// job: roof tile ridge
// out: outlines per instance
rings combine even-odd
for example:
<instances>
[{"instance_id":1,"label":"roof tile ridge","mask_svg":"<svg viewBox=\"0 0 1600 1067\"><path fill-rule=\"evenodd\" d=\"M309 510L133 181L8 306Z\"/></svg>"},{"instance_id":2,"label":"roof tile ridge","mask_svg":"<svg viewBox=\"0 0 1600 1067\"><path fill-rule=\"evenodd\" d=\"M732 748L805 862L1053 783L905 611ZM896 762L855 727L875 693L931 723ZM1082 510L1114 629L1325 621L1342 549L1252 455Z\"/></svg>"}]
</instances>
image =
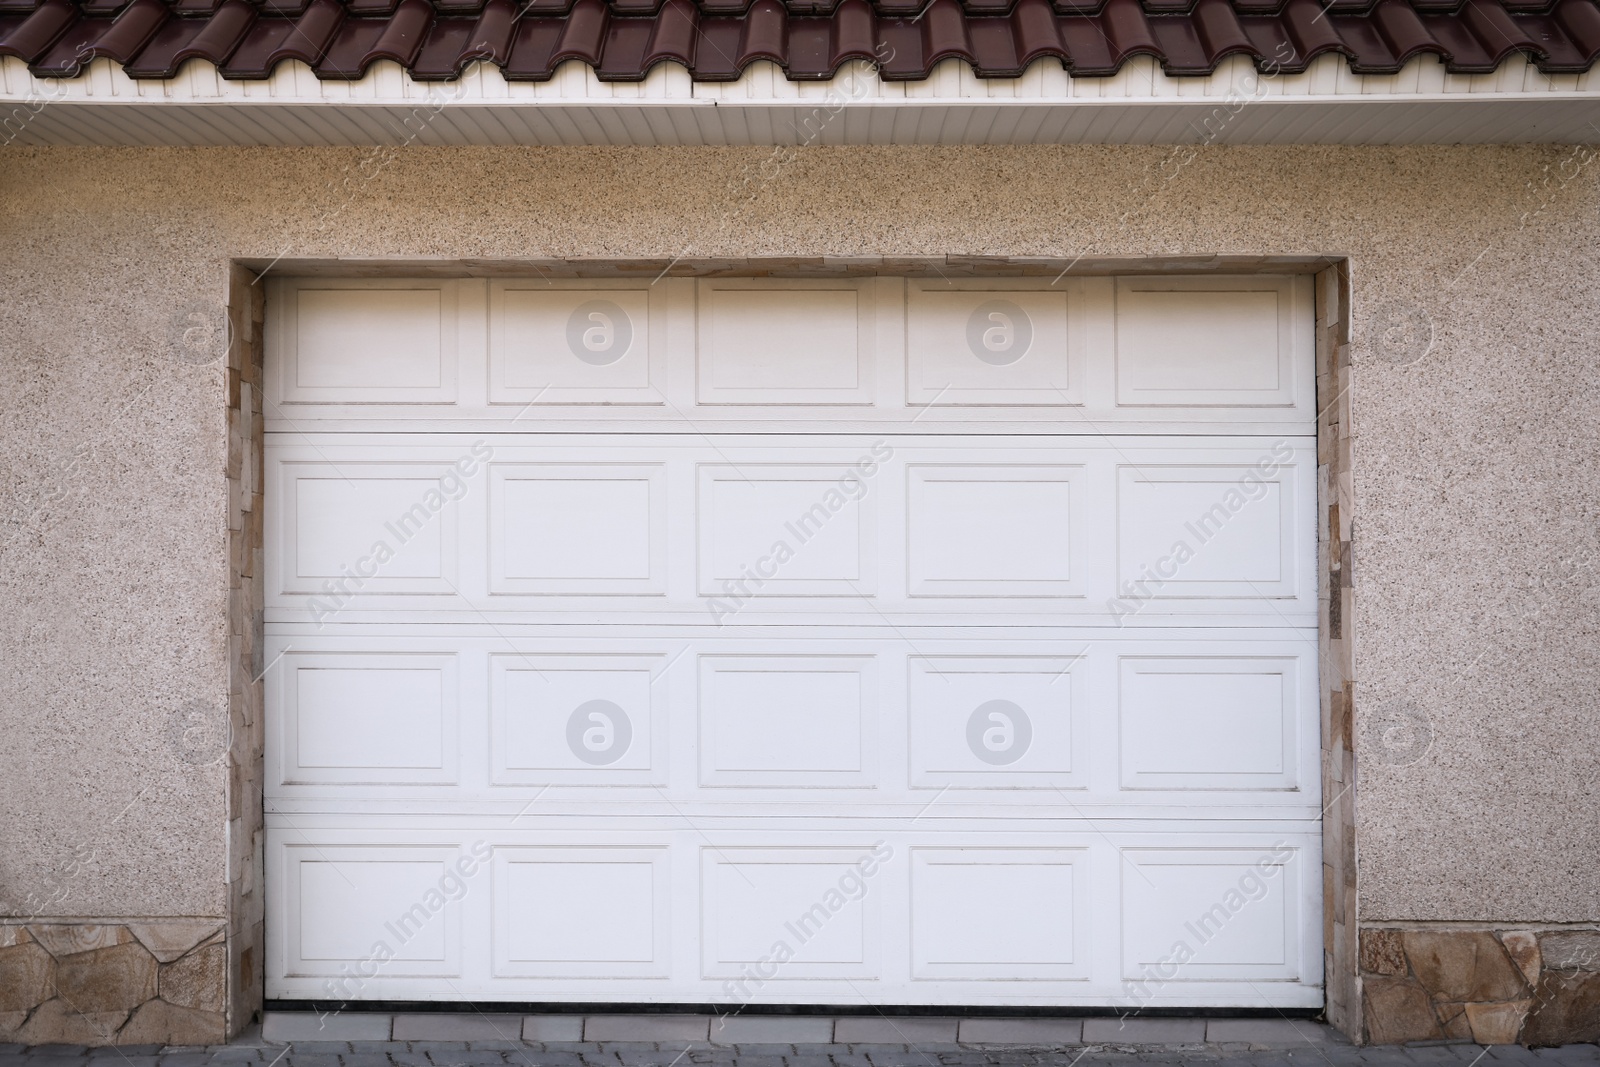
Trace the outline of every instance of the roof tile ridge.
<instances>
[{"instance_id":1,"label":"roof tile ridge","mask_svg":"<svg viewBox=\"0 0 1600 1067\"><path fill-rule=\"evenodd\" d=\"M463 52L458 72L474 61L489 60L501 66L507 61L512 34L518 17L517 5L511 0L486 0L478 16Z\"/></svg>"},{"instance_id":2,"label":"roof tile ridge","mask_svg":"<svg viewBox=\"0 0 1600 1067\"><path fill-rule=\"evenodd\" d=\"M1509 55L1520 51L1540 61L1549 60L1549 51L1538 39L1523 28L1498 0L1466 0L1461 12L1460 23L1482 45L1496 68Z\"/></svg>"},{"instance_id":3,"label":"roof tile ridge","mask_svg":"<svg viewBox=\"0 0 1600 1067\"><path fill-rule=\"evenodd\" d=\"M883 17L865 0L840 0L830 17L829 31L831 70L836 73L846 62L863 61L872 63L881 68L893 58L893 49L885 41L882 29Z\"/></svg>"},{"instance_id":4,"label":"roof tile ridge","mask_svg":"<svg viewBox=\"0 0 1600 1067\"><path fill-rule=\"evenodd\" d=\"M163 0L131 0L96 37L81 42L70 60L50 66L44 65L48 55L33 66L34 72L47 76L64 72L69 76L77 76L86 64L96 58L108 58L125 67L171 17Z\"/></svg>"},{"instance_id":5,"label":"roof tile ridge","mask_svg":"<svg viewBox=\"0 0 1600 1067\"><path fill-rule=\"evenodd\" d=\"M70 0L45 0L18 25L9 36L0 41L0 55L10 55L31 64L47 53L49 49L82 15Z\"/></svg>"},{"instance_id":6,"label":"roof tile ridge","mask_svg":"<svg viewBox=\"0 0 1600 1067\"><path fill-rule=\"evenodd\" d=\"M1118 71L1128 59L1137 54L1147 54L1160 58L1164 58L1150 22L1138 0L1108 0L1098 20L1112 47L1112 64Z\"/></svg>"},{"instance_id":7,"label":"roof tile ridge","mask_svg":"<svg viewBox=\"0 0 1600 1067\"><path fill-rule=\"evenodd\" d=\"M1391 61L1387 63L1352 63L1352 69L1373 73L1394 73L1413 57L1427 51L1448 58L1451 54L1450 49L1437 39L1408 0L1380 0L1370 15L1370 22L1391 53Z\"/></svg>"},{"instance_id":8,"label":"roof tile ridge","mask_svg":"<svg viewBox=\"0 0 1600 1067\"><path fill-rule=\"evenodd\" d=\"M751 63L762 60L774 62L786 68L788 62L789 10L781 0L752 0L743 15L733 17L740 23L737 52L732 58L734 69L742 73ZM698 62L701 49L707 46L703 28L705 19L726 17L706 14L702 8L701 40L696 42L696 57Z\"/></svg>"},{"instance_id":9,"label":"roof tile ridge","mask_svg":"<svg viewBox=\"0 0 1600 1067\"><path fill-rule=\"evenodd\" d=\"M611 18L610 6L602 0L575 0L567 15L561 17L563 28L550 59L552 69L567 61L576 59L599 71L607 31Z\"/></svg>"},{"instance_id":10,"label":"roof tile ridge","mask_svg":"<svg viewBox=\"0 0 1600 1067\"><path fill-rule=\"evenodd\" d=\"M1240 52L1254 53L1254 45L1240 21L1238 14L1230 0L1197 0L1189 17L1201 42L1209 62L1213 68L1222 57Z\"/></svg>"},{"instance_id":11,"label":"roof tile ridge","mask_svg":"<svg viewBox=\"0 0 1600 1067\"><path fill-rule=\"evenodd\" d=\"M335 0L311 0L298 16L283 19L273 18L269 22L292 21L293 25L288 36L265 56L262 68L241 69L230 65L248 38L223 65L222 73L224 78L240 80L255 78L270 78L280 63L296 59L314 70L322 61L346 18L345 8ZM269 20L263 19L256 22L254 30L266 26Z\"/></svg>"},{"instance_id":12,"label":"roof tile ridge","mask_svg":"<svg viewBox=\"0 0 1600 1067\"><path fill-rule=\"evenodd\" d=\"M363 74L371 63L381 59L389 59L408 68L425 40L426 32L436 16L432 5L426 0L401 0L393 13L386 18L388 25L360 63Z\"/></svg>"},{"instance_id":13,"label":"roof tile ridge","mask_svg":"<svg viewBox=\"0 0 1600 1067\"><path fill-rule=\"evenodd\" d=\"M967 29L966 14L958 0L929 0L922 13L917 17L923 44L923 71L930 74L933 67L945 59L958 58L975 65L977 61Z\"/></svg>"},{"instance_id":14,"label":"roof tile ridge","mask_svg":"<svg viewBox=\"0 0 1600 1067\"><path fill-rule=\"evenodd\" d=\"M1319 0L1287 0L1280 20L1296 53L1294 62L1303 69L1319 56L1329 51L1344 55L1348 63L1354 59L1354 51L1344 38Z\"/></svg>"},{"instance_id":15,"label":"roof tile ridge","mask_svg":"<svg viewBox=\"0 0 1600 1067\"><path fill-rule=\"evenodd\" d=\"M1585 58L1583 69L1587 70L1600 55L1600 5L1591 0L1556 0L1551 9L1551 15L1559 27L1565 32Z\"/></svg>"},{"instance_id":16,"label":"roof tile ridge","mask_svg":"<svg viewBox=\"0 0 1600 1067\"><path fill-rule=\"evenodd\" d=\"M257 8L246 0L221 0L214 13L208 17L189 35L188 40L165 56L152 56L152 52L162 52L162 37L155 38L123 67L130 77L142 79L161 79L174 77L183 64L192 59L202 59L220 68L245 39L258 16ZM201 21L196 19L176 19L175 24L180 28Z\"/></svg>"},{"instance_id":17,"label":"roof tile ridge","mask_svg":"<svg viewBox=\"0 0 1600 1067\"><path fill-rule=\"evenodd\" d=\"M692 71L699 29L700 11L690 0L664 0L651 18L653 23L641 65L641 74L646 74L658 64L667 60L676 60Z\"/></svg>"},{"instance_id":18,"label":"roof tile ridge","mask_svg":"<svg viewBox=\"0 0 1600 1067\"><path fill-rule=\"evenodd\" d=\"M1020 74L1039 59L1049 56L1057 57L1065 64L1069 58L1069 52L1061 34L1060 19L1048 0L1018 0L1010 16L1015 54Z\"/></svg>"}]
</instances>

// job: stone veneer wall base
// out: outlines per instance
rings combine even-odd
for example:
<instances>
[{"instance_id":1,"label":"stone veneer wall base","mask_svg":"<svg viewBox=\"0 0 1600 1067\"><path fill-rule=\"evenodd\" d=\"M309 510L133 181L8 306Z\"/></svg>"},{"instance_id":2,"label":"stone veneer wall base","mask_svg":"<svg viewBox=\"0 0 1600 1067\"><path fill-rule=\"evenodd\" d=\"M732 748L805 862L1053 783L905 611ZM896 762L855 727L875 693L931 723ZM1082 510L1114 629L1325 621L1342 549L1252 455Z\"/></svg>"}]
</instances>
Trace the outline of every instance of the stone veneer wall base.
<instances>
[{"instance_id":1,"label":"stone veneer wall base","mask_svg":"<svg viewBox=\"0 0 1600 1067\"><path fill-rule=\"evenodd\" d=\"M0 925L0 1042L97 1045L206 1044L225 1040L227 957L224 926L216 921L153 920L90 924L26 923Z\"/></svg>"},{"instance_id":2,"label":"stone veneer wall base","mask_svg":"<svg viewBox=\"0 0 1600 1067\"><path fill-rule=\"evenodd\" d=\"M1405 928L1366 926L1361 930L1359 958L1366 1037L1372 1043L1467 1039L1483 1044L1523 1043L1534 1047L1600 1041L1600 929L1565 927L1464 929L1453 923L1450 928L1422 925Z\"/></svg>"}]
</instances>

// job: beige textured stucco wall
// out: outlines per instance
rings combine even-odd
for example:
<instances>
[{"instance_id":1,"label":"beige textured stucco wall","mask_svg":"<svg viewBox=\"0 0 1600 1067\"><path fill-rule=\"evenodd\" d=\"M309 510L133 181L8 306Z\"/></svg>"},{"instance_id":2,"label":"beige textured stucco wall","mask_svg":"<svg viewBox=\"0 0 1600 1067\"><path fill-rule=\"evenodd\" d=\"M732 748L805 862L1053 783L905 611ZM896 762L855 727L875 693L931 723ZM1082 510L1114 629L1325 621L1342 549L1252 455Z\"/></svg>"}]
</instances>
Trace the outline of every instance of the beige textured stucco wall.
<instances>
[{"instance_id":1,"label":"beige textured stucco wall","mask_svg":"<svg viewBox=\"0 0 1600 1067\"><path fill-rule=\"evenodd\" d=\"M1600 397L1600 168L1587 151L1559 148L812 148L775 159L770 149L7 149L0 151L0 731L0 915L29 916L28 894L53 900L43 915L90 917L225 916L227 785L219 744L191 725L228 699L225 363L197 363L177 340L192 308L222 303L231 259L455 259L822 256L1198 257L1257 254L1348 257L1353 298L1353 554L1358 828L1361 914L1365 920L1535 923L1600 921L1600 802L1593 769L1599 743Z\"/></svg>"}]
</instances>

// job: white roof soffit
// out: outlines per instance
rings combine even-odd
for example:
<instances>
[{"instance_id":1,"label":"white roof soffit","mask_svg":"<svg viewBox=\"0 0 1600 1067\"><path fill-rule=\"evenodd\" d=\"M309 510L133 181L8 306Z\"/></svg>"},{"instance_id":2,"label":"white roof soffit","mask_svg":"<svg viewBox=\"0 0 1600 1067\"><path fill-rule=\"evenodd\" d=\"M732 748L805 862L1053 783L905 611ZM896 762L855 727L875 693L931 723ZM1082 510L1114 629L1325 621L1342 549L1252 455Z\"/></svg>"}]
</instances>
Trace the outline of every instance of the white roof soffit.
<instances>
[{"instance_id":1,"label":"white roof soffit","mask_svg":"<svg viewBox=\"0 0 1600 1067\"><path fill-rule=\"evenodd\" d=\"M1600 65L1581 75L1545 75L1521 57L1510 57L1492 74L1453 75L1432 55L1416 58L1395 75L1353 75L1342 57L1330 53L1297 75L1261 75L1244 56L1231 57L1208 77L1168 77L1148 56L1132 59L1117 76L1074 78L1056 60L1039 60L1019 79L980 79L961 60L947 60L924 82L883 82L867 64L848 66L828 82L792 82L772 63L755 63L736 83L693 82L684 68L664 62L639 83L602 83L583 62L568 62L547 82L507 82L493 64L477 63L455 83L416 82L396 64L382 60L358 81L319 81L305 64L285 61L266 81L228 81L204 60L192 60L171 80L134 80L108 59L98 59L74 80L35 78L17 58L0 57L0 144L69 145L510 145L1091 144L1397 144L1600 143Z\"/></svg>"}]
</instances>

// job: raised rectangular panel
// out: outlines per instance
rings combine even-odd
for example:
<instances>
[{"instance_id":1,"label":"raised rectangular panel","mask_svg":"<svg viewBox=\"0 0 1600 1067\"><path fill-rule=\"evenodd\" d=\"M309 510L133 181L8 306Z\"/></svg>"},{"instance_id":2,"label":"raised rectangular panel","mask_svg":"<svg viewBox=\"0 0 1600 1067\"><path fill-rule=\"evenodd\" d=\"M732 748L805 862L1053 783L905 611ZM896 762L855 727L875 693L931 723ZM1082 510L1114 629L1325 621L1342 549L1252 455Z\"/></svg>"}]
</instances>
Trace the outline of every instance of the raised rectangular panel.
<instances>
[{"instance_id":1,"label":"raised rectangular panel","mask_svg":"<svg viewBox=\"0 0 1600 1067\"><path fill-rule=\"evenodd\" d=\"M490 404L661 404L666 401L658 383L663 357L659 314L652 314L651 291L645 288L567 287L572 283L498 281L491 284L489 366Z\"/></svg>"},{"instance_id":2,"label":"raised rectangular panel","mask_svg":"<svg viewBox=\"0 0 1600 1067\"><path fill-rule=\"evenodd\" d=\"M284 784L448 784L457 781L458 692L455 656L401 652L341 653L287 652L278 666L283 682L278 686L283 764L279 778Z\"/></svg>"},{"instance_id":3,"label":"raised rectangular panel","mask_svg":"<svg viewBox=\"0 0 1600 1067\"><path fill-rule=\"evenodd\" d=\"M496 784L646 784L661 778L663 737L664 679L659 678L662 657L610 655L527 655L507 652L490 655L492 781Z\"/></svg>"},{"instance_id":4,"label":"raised rectangular panel","mask_svg":"<svg viewBox=\"0 0 1600 1067\"><path fill-rule=\"evenodd\" d=\"M284 404L361 404L365 403L452 404L456 401L458 347L458 283L448 281L306 280L284 282L274 290L278 305L272 342L278 371L278 396Z\"/></svg>"},{"instance_id":5,"label":"raised rectangular panel","mask_svg":"<svg viewBox=\"0 0 1600 1067\"><path fill-rule=\"evenodd\" d=\"M495 854L491 941L495 977L599 978L664 977L670 972L669 941L668 853L665 848L595 847L575 848L501 848Z\"/></svg>"},{"instance_id":6,"label":"raised rectangular panel","mask_svg":"<svg viewBox=\"0 0 1600 1067\"><path fill-rule=\"evenodd\" d=\"M284 463L280 470L278 504L279 590L283 594L311 594L330 612L352 595L379 593L449 594L456 592L456 503L469 487L442 464L340 463Z\"/></svg>"},{"instance_id":7,"label":"raised rectangular panel","mask_svg":"<svg viewBox=\"0 0 1600 1067\"><path fill-rule=\"evenodd\" d=\"M911 782L915 787L1025 789L1078 789L1087 784L1087 764L1083 754L1087 708L1087 660L1081 657L913 656L909 659L908 706Z\"/></svg>"},{"instance_id":8,"label":"raised rectangular panel","mask_svg":"<svg viewBox=\"0 0 1600 1067\"><path fill-rule=\"evenodd\" d=\"M479 887L477 879L462 879L456 866L461 856L455 848L419 846L335 846L325 845L282 845L280 856L285 927L283 949L286 975L334 976L376 971L381 978L412 976L455 976L460 974L460 900ZM348 996L349 985L336 995Z\"/></svg>"},{"instance_id":9,"label":"raised rectangular panel","mask_svg":"<svg viewBox=\"0 0 1600 1067\"><path fill-rule=\"evenodd\" d=\"M1069 849L1012 849L976 847L972 848L916 848L911 851L911 971L913 979L1002 980L1086 979L1087 975L1085 850Z\"/></svg>"},{"instance_id":10,"label":"raised rectangular panel","mask_svg":"<svg viewBox=\"0 0 1600 1067\"><path fill-rule=\"evenodd\" d=\"M1297 667L1293 658L1215 657L1125 657L1120 660L1120 722L1122 783L1125 788L1160 789L1295 789Z\"/></svg>"},{"instance_id":11,"label":"raised rectangular panel","mask_svg":"<svg viewBox=\"0 0 1600 1067\"><path fill-rule=\"evenodd\" d=\"M873 379L870 290L860 284L803 282L745 283L708 281L700 283L697 338L697 397L700 404L824 405L871 404Z\"/></svg>"},{"instance_id":12,"label":"raised rectangular panel","mask_svg":"<svg viewBox=\"0 0 1600 1067\"><path fill-rule=\"evenodd\" d=\"M914 464L908 467L908 582L911 596L995 596L1022 597L1067 596L1082 592L1074 570L1075 512L1084 506L1082 468L1063 466L938 466Z\"/></svg>"},{"instance_id":13,"label":"raised rectangular panel","mask_svg":"<svg viewBox=\"0 0 1600 1067\"><path fill-rule=\"evenodd\" d=\"M597 595L651 595L665 592L666 540L665 468L659 465L570 464L497 464L490 469L490 593Z\"/></svg>"},{"instance_id":14,"label":"raised rectangular panel","mask_svg":"<svg viewBox=\"0 0 1600 1067\"><path fill-rule=\"evenodd\" d=\"M1183 406L1286 407L1294 405L1301 352L1297 331L1294 278L1246 277L1216 278L1133 277L1118 279L1115 316L1117 402L1119 406Z\"/></svg>"},{"instance_id":15,"label":"raised rectangular panel","mask_svg":"<svg viewBox=\"0 0 1600 1067\"><path fill-rule=\"evenodd\" d=\"M731 613L745 598L779 595L833 595L857 597L874 593L871 489L849 467L753 465L705 466L699 467L698 536L698 587L701 595L717 598L710 606L714 615Z\"/></svg>"},{"instance_id":16,"label":"raised rectangular panel","mask_svg":"<svg viewBox=\"0 0 1600 1067\"><path fill-rule=\"evenodd\" d=\"M882 885L885 849L796 847L788 848L707 847L701 850L702 977L748 979L753 970L773 981L813 978L875 978L879 970L879 899L888 888ZM732 998L748 995L737 982L724 982L722 991Z\"/></svg>"},{"instance_id":17,"label":"raised rectangular panel","mask_svg":"<svg viewBox=\"0 0 1600 1067\"><path fill-rule=\"evenodd\" d=\"M1124 978L1156 976L1155 985L1205 980L1278 981L1299 979L1299 851L1282 843L1251 848L1127 848L1122 850Z\"/></svg>"},{"instance_id":18,"label":"raised rectangular panel","mask_svg":"<svg viewBox=\"0 0 1600 1067\"><path fill-rule=\"evenodd\" d=\"M1272 464L1270 455L1262 458L1270 473L1246 464L1130 465L1118 467L1118 593L1131 604L1144 600L1199 597L1288 598L1296 595L1295 493L1291 467Z\"/></svg>"},{"instance_id":19,"label":"raised rectangular panel","mask_svg":"<svg viewBox=\"0 0 1600 1067\"><path fill-rule=\"evenodd\" d=\"M324 476L302 476L295 479L296 523L295 527L296 579L343 578L361 558L376 556L372 546L386 538L390 543L399 540L387 527L392 519L401 518L428 494L439 492L438 480L424 478L338 477L330 468ZM381 578L442 578L440 524L430 521L432 514L418 522L410 540L398 547L393 558L382 564Z\"/></svg>"},{"instance_id":20,"label":"raised rectangular panel","mask_svg":"<svg viewBox=\"0 0 1600 1067\"><path fill-rule=\"evenodd\" d=\"M699 722L702 784L765 787L873 786L877 703L874 664L870 657L713 655L700 657Z\"/></svg>"},{"instance_id":21,"label":"raised rectangular panel","mask_svg":"<svg viewBox=\"0 0 1600 1067\"><path fill-rule=\"evenodd\" d=\"M1081 354L1069 336L1069 295L1065 288L998 287L995 283L926 283L911 281L907 314L907 404L912 406L991 405L1077 406L1085 402Z\"/></svg>"}]
</instances>

